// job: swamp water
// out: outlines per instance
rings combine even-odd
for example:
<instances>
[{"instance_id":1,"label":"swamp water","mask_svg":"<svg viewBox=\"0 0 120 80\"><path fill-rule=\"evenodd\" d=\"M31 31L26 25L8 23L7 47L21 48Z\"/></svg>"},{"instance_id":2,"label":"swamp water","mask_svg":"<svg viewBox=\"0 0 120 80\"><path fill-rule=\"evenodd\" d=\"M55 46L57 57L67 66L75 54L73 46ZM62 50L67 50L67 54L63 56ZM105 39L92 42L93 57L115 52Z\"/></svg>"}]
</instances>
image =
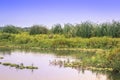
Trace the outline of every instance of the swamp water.
<instances>
[{"instance_id":1,"label":"swamp water","mask_svg":"<svg viewBox=\"0 0 120 80\"><path fill-rule=\"evenodd\" d=\"M105 73L99 72L95 72L88 70L75 69L73 68L60 66L58 65L54 65L50 62L56 60L77 60L71 56L62 55L56 55L56 53L45 53L39 52L27 51L27 52L23 50L11 50L7 51L0 50L0 56L5 57L2 59L0 59L0 62L4 63L7 62L17 64L21 64L21 63L25 65L25 66L29 66L31 65L36 66L39 68L37 69L18 69L14 67L6 66L0 64L0 80L120 80L120 75L118 74L115 75L110 73L104 72Z\"/></svg>"}]
</instances>

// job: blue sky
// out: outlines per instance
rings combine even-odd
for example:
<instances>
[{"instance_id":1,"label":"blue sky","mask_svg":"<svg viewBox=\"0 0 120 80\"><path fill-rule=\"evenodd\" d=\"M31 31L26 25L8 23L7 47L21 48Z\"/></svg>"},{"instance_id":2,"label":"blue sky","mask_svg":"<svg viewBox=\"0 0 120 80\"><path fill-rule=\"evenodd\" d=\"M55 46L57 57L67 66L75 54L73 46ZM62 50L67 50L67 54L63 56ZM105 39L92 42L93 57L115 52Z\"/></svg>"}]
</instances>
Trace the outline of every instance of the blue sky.
<instances>
[{"instance_id":1,"label":"blue sky","mask_svg":"<svg viewBox=\"0 0 120 80\"><path fill-rule=\"evenodd\" d=\"M120 0L0 0L0 26L1 26L5 25L10 24L23 27L31 26L35 24L41 24L46 25L50 27L51 27L51 25L59 23L62 24L66 23L70 23L74 24L83 22L88 20L94 22L98 23L103 22L115 20L120 20Z\"/></svg>"}]
</instances>

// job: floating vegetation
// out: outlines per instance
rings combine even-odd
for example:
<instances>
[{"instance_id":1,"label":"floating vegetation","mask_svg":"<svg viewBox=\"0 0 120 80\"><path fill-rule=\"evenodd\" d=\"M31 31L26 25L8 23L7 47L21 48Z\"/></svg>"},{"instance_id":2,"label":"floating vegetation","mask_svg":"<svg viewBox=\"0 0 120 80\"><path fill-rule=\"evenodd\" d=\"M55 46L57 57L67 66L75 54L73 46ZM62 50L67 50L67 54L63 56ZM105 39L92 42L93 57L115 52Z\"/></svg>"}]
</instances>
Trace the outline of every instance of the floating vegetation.
<instances>
[{"instance_id":1,"label":"floating vegetation","mask_svg":"<svg viewBox=\"0 0 120 80\"><path fill-rule=\"evenodd\" d=\"M72 61L66 60L68 61L63 60L65 61L59 60L58 61L56 60L52 61L51 60L50 64L53 65L57 66L58 65L62 67L62 66L65 67L81 67L82 65L83 64L79 61Z\"/></svg>"},{"instance_id":2,"label":"floating vegetation","mask_svg":"<svg viewBox=\"0 0 120 80\"><path fill-rule=\"evenodd\" d=\"M4 59L4 57L0 57L0 59Z\"/></svg>"},{"instance_id":3,"label":"floating vegetation","mask_svg":"<svg viewBox=\"0 0 120 80\"><path fill-rule=\"evenodd\" d=\"M5 62L7 63L1 63L0 61L0 65L1 64L5 66L16 67L14 68L21 69L37 69L39 68L32 65L30 66L24 66L23 63L19 64L15 64L9 63Z\"/></svg>"},{"instance_id":4,"label":"floating vegetation","mask_svg":"<svg viewBox=\"0 0 120 80\"><path fill-rule=\"evenodd\" d=\"M10 66L12 64L10 63L0 63L6 66Z\"/></svg>"},{"instance_id":5,"label":"floating vegetation","mask_svg":"<svg viewBox=\"0 0 120 80\"><path fill-rule=\"evenodd\" d=\"M26 69L38 69L38 67L30 66L26 66Z\"/></svg>"},{"instance_id":6,"label":"floating vegetation","mask_svg":"<svg viewBox=\"0 0 120 80\"><path fill-rule=\"evenodd\" d=\"M82 65L82 63L80 62L75 61L77 62L72 62L66 63L65 62L64 67L76 67L74 68L78 67L81 67Z\"/></svg>"},{"instance_id":7,"label":"floating vegetation","mask_svg":"<svg viewBox=\"0 0 120 80\"><path fill-rule=\"evenodd\" d=\"M10 67L16 67L16 68L20 66L16 64L10 64Z\"/></svg>"},{"instance_id":8,"label":"floating vegetation","mask_svg":"<svg viewBox=\"0 0 120 80\"><path fill-rule=\"evenodd\" d=\"M100 68L94 67L86 66L80 61L71 61L73 62L67 61L58 60L54 60L50 62L51 65L63 67L70 67L76 69L88 70L99 71L112 71L114 69L110 68Z\"/></svg>"},{"instance_id":9,"label":"floating vegetation","mask_svg":"<svg viewBox=\"0 0 120 80\"><path fill-rule=\"evenodd\" d=\"M113 69L111 68L102 68L92 67L88 67L85 69L96 71L113 71Z\"/></svg>"}]
</instances>

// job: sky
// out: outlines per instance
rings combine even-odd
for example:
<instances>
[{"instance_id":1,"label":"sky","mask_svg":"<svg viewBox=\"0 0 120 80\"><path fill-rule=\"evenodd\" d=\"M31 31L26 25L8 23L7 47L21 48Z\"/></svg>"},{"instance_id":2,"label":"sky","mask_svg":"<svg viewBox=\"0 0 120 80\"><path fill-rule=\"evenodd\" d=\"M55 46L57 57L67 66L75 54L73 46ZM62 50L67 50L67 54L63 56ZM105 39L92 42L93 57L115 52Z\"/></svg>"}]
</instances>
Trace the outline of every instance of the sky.
<instances>
[{"instance_id":1,"label":"sky","mask_svg":"<svg viewBox=\"0 0 120 80\"><path fill-rule=\"evenodd\" d=\"M49 27L53 26L52 25L60 23L60 24L71 23L73 24L80 23L85 21L89 21L97 23L105 22L109 22L110 21L115 20L119 21L120 19L120 0L0 0L0 26L9 25L13 25L21 27L28 27L36 24L41 25L45 25Z\"/></svg>"}]
</instances>

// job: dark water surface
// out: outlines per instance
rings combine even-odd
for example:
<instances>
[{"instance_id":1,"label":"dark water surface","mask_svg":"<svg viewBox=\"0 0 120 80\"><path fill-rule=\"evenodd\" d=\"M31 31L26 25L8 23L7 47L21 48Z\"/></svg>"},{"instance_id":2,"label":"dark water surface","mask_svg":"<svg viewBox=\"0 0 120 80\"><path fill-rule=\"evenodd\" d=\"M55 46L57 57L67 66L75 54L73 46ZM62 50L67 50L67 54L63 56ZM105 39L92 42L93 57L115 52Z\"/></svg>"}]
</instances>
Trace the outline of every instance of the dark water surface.
<instances>
[{"instance_id":1,"label":"dark water surface","mask_svg":"<svg viewBox=\"0 0 120 80\"><path fill-rule=\"evenodd\" d=\"M62 67L53 65L50 64L50 61L57 60L66 60L70 59L71 60L75 60L75 59L69 56L59 56L54 53L44 53L28 51L29 52L17 50L12 50L14 51L0 51L0 56L3 56L4 58L5 59L0 59L0 62L7 62L19 64L23 63L25 66L29 65L33 65L38 67L40 69L35 70L23 69L22 70L7 66L0 65L0 80L120 80L120 75L118 74L114 75L110 73L104 72L105 73L99 72L95 72L88 70L84 70L84 71L80 69L74 69L66 67Z\"/></svg>"}]
</instances>

